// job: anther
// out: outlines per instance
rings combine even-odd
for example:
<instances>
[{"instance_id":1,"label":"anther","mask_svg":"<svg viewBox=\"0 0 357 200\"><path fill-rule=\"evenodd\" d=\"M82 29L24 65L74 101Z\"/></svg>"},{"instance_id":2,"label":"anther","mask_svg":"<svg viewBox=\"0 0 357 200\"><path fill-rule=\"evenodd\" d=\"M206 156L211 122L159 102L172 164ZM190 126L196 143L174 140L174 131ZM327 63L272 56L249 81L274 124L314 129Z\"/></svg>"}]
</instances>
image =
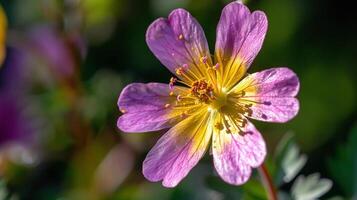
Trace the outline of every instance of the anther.
<instances>
[{"instance_id":1,"label":"anther","mask_svg":"<svg viewBox=\"0 0 357 200\"><path fill-rule=\"evenodd\" d=\"M245 119L243 119L242 123L242 127L245 127L247 125L248 121Z\"/></svg>"},{"instance_id":2,"label":"anther","mask_svg":"<svg viewBox=\"0 0 357 200\"><path fill-rule=\"evenodd\" d=\"M184 38L182 34L180 34L178 38L180 39L178 40L183 40Z\"/></svg>"},{"instance_id":3,"label":"anther","mask_svg":"<svg viewBox=\"0 0 357 200\"><path fill-rule=\"evenodd\" d=\"M169 94L170 96L174 96L174 92L172 90Z\"/></svg>"},{"instance_id":4,"label":"anther","mask_svg":"<svg viewBox=\"0 0 357 200\"><path fill-rule=\"evenodd\" d=\"M170 104L165 104L165 108L166 108L170 107Z\"/></svg>"},{"instance_id":5,"label":"anther","mask_svg":"<svg viewBox=\"0 0 357 200\"><path fill-rule=\"evenodd\" d=\"M208 57L204 56L200 58L200 60L202 63L206 63L207 62L207 58Z\"/></svg>"},{"instance_id":6,"label":"anther","mask_svg":"<svg viewBox=\"0 0 357 200\"><path fill-rule=\"evenodd\" d=\"M249 108L253 106L252 104L245 104L244 106L247 108Z\"/></svg>"},{"instance_id":7,"label":"anther","mask_svg":"<svg viewBox=\"0 0 357 200\"><path fill-rule=\"evenodd\" d=\"M177 75L182 75L184 71L185 70L181 67L180 67L175 70L175 71Z\"/></svg>"},{"instance_id":8,"label":"anther","mask_svg":"<svg viewBox=\"0 0 357 200\"><path fill-rule=\"evenodd\" d=\"M215 124L215 128L216 128L221 131L222 129L223 131L224 127L222 123L219 122Z\"/></svg>"},{"instance_id":9,"label":"anther","mask_svg":"<svg viewBox=\"0 0 357 200\"><path fill-rule=\"evenodd\" d=\"M269 101L264 101L263 104L265 105L269 105L267 106L271 105L271 102Z\"/></svg>"},{"instance_id":10,"label":"anther","mask_svg":"<svg viewBox=\"0 0 357 200\"><path fill-rule=\"evenodd\" d=\"M177 98L176 98L178 102L182 100L182 99L181 95L177 95Z\"/></svg>"},{"instance_id":11,"label":"anther","mask_svg":"<svg viewBox=\"0 0 357 200\"><path fill-rule=\"evenodd\" d=\"M127 111L125 109L122 109L120 110L124 115Z\"/></svg>"},{"instance_id":12,"label":"anther","mask_svg":"<svg viewBox=\"0 0 357 200\"><path fill-rule=\"evenodd\" d=\"M262 114L261 117L266 120L267 120L268 117L266 116L268 115Z\"/></svg>"},{"instance_id":13,"label":"anther","mask_svg":"<svg viewBox=\"0 0 357 200\"><path fill-rule=\"evenodd\" d=\"M226 133L229 134L231 134L232 133L230 129L230 128L227 127L226 129Z\"/></svg>"},{"instance_id":14,"label":"anther","mask_svg":"<svg viewBox=\"0 0 357 200\"><path fill-rule=\"evenodd\" d=\"M177 79L178 78L172 77L170 79L170 84L172 84L176 83Z\"/></svg>"},{"instance_id":15,"label":"anther","mask_svg":"<svg viewBox=\"0 0 357 200\"><path fill-rule=\"evenodd\" d=\"M185 111L181 113L180 116L182 118L184 118L188 116L188 112L186 111Z\"/></svg>"},{"instance_id":16,"label":"anther","mask_svg":"<svg viewBox=\"0 0 357 200\"><path fill-rule=\"evenodd\" d=\"M174 84L176 83L177 79L178 78L172 77L170 79L169 86L170 90L173 90ZM171 93L170 94L171 96Z\"/></svg>"},{"instance_id":17,"label":"anther","mask_svg":"<svg viewBox=\"0 0 357 200\"><path fill-rule=\"evenodd\" d=\"M219 67L220 66L219 63L216 63L213 67L214 70L217 70Z\"/></svg>"},{"instance_id":18,"label":"anther","mask_svg":"<svg viewBox=\"0 0 357 200\"><path fill-rule=\"evenodd\" d=\"M184 64L181 66L185 69L189 68L188 67L188 64Z\"/></svg>"},{"instance_id":19,"label":"anther","mask_svg":"<svg viewBox=\"0 0 357 200\"><path fill-rule=\"evenodd\" d=\"M170 78L170 83L175 83L177 80L177 78L173 77Z\"/></svg>"}]
</instances>

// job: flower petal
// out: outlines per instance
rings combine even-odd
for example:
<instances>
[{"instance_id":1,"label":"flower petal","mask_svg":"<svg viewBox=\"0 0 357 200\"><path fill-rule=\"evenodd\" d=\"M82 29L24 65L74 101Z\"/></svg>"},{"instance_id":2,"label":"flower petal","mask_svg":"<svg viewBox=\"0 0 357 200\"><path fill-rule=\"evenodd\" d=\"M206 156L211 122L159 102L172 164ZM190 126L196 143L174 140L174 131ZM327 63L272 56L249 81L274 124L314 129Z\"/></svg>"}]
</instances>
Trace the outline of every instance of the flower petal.
<instances>
[{"instance_id":1,"label":"flower petal","mask_svg":"<svg viewBox=\"0 0 357 200\"><path fill-rule=\"evenodd\" d=\"M158 181L163 180L163 185L166 187L173 187L177 185L198 162L205 152L211 138L212 130L211 126L207 126L211 119L210 115L205 111L203 111L198 114L190 117L179 123L168 131L156 144L148 154L143 164L143 173L146 178L151 181Z\"/></svg>"},{"instance_id":2,"label":"flower petal","mask_svg":"<svg viewBox=\"0 0 357 200\"><path fill-rule=\"evenodd\" d=\"M248 117L262 121L277 122L285 122L295 117L299 110L299 102L295 97L299 90L299 80L294 72L287 68L272 68L256 73L250 75L243 79L236 87L235 91L244 91L246 94L237 101L250 106L251 111L248 115Z\"/></svg>"},{"instance_id":3,"label":"flower petal","mask_svg":"<svg viewBox=\"0 0 357 200\"><path fill-rule=\"evenodd\" d=\"M214 129L213 138L212 149L213 155L215 168L222 179L228 183L236 185L240 185L246 182L249 178L251 174L251 168L260 166L264 160L266 153L266 148L264 140L258 130L254 126L253 124L248 121L244 128L241 128L244 133L227 133L224 129L222 130Z\"/></svg>"},{"instance_id":4,"label":"flower petal","mask_svg":"<svg viewBox=\"0 0 357 200\"><path fill-rule=\"evenodd\" d=\"M217 60L223 68L223 79L224 81L223 86L229 88L241 79L260 50L264 40L267 29L268 22L264 13L260 11L256 11L251 14L249 10L246 6L239 2L233 2L224 7L217 29L217 34L215 54Z\"/></svg>"},{"instance_id":5,"label":"flower petal","mask_svg":"<svg viewBox=\"0 0 357 200\"><path fill-rule=\"evenodd\" d=\"M149 27L146 34L146 41L150 49L153 53L171 72L175 74L175 69L187 65L197 75L201 76L205 73L205 69L202 65L200 59L204 57L208 60L205 61L210 64L212 63L206 38L202 28L198 22L184 9L176 9L169 15L168 19L160 18L153 22Z\"/></svg>"},{"instance_id":6,"label":"flower petal","mask_svg":"<svg viewBox=\"0 0 357 200\"><path fill-rule=\"evenodd\" d=\"M117 124L118 128L125 132L144 132L160 130L166 128L168 128L175 124L177 119L177 115L172 115L171 108L164 105L168 105L176 99L173 97L169 96L170 91L168 84L154 83L150 83L146 84L140 83L134 83L125 87L121 93L118 102L119 109L124 113L118 120Z\"/></svg>"}]
</instances>

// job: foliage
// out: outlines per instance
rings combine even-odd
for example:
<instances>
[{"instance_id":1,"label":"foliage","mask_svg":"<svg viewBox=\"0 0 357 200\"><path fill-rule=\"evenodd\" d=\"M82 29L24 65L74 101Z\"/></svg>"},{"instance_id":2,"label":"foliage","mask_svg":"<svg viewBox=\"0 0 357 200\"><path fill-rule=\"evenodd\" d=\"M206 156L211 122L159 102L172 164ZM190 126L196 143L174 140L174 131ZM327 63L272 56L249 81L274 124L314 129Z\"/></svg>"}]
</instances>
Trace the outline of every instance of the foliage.
<instances>
[{"instance_id":1,"label":"foliage","mask_svg":"<svg viewBox=\"0 0 357 200\"><path fill-rule=\"evenodd\" d=\"M339 145L335 153L328 161L328 166L330 171L332 175L335 179L337 184L341 187L346 196L353 198L353 197L357 197L357 139L357 125L355 125L349 133L347 141L344 145Z\"/></svg>"},{"instance_id":2,"label":"foliage","mask_svg":"<svg viewBox=\"0 0 357 200\"><path fill-rule=\"evenodd\" d=\"M310 175L306 177L302 175L297 178L292 187L291 192L293 199L300 200L312 200L317 199L323 195L332 188L332 184L331 180L327 179L320 179L320 175L317 173Z\"/></svg>"}]
</instances>

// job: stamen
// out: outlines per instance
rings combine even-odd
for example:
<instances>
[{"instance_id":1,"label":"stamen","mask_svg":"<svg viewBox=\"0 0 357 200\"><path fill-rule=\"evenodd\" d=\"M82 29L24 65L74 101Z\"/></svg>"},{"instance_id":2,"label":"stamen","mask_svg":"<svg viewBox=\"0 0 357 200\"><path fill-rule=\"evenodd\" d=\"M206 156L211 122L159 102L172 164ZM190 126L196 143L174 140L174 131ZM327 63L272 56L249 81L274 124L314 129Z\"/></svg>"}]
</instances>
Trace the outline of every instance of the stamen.
<instances>
[{"instance_id":1,"label":"stamen","mask_svg":"<svg viewBox=\"0 0 357 200\"><path fill-rule=\"evenodd\" d=\"M185 111L181 113L180 117L183 118L187 117L188 115L188 111Z\"/></svg>"},{"instance_id":2,"label":"stamen","mask_svg":"<svg viewBox=\"0 0 357 200\"><path fill-rule=\"evenodd\" d=\"M192 96L196 97L199 103L200 102L208 103L211 101L215 99L212 85L207 83L205 80L198 80L200 81L196 81L192 84L191 89L190 91Z\"/></svg>"},{"instance_id":3,"label":"stamen","mask_svg":"<svg viewBox=\"0 0 357 200\"><path fill-rule=\"evenodd\" d=\"M182 75L184 71L183 67L178 67L180 68L176 68L175 71L177 75Z\"/></svg>"},{"instance_id":4,"label":"stamen","mask_svg":"<svg viewBox=\"0 0 357 200\"><path fill-rule=\"evenodd\" d=\"M180 34L178 38L180 39L178 40L183 40L184 39L183 34Z\"/></svg>"},{"instance_id":5,"label":"stamen","mask_svg":"<svg viewBox=\"0 0 357 200\"><path fill-rule=\"evenodd\" d=\"M174 92L172 90L169 94L170 96L174 96Z\"/></svg>"},{"instance_id":6,"label":"stamen","mask_svg":"<svg viewBox=\"0 0 357 200\"><path fill-rule=\"evenodd\" d=\"M269 101L264 101L263 104L266 105L270 106L271 104L271 102Z\"/></svg>"},{"instance_id":7,"label":"stamen","mask_svg":"<svg viewBox=\"0 0 357 200\"><path fill-rule=\"evenodd\" d=\"M170 104L165 104L165 108L166 108L170 107Z\"/></svg>"},{"instance_id":8,"label":"stamen","mask_svg":"<svg viewBox=\"0 0 357 200\"><path fill-rule=\"evenodd\" d=\"M217 70L219 67L220 66L219 63L216 63L212 68L215 70Z\"/></svg>"},{"instance_id":9,"label":"stamen","mask_svg":"<svg viewBox=\"0 0 357 200\"><path fill-rule=\"evenodd\" d=\"M262 114L261 117L266 120L267 120L268 117L266 116L268 115Z\"/></svg>"},{"instance_id":10,"label":"stamen","mask_svg":"<svg viewBox=\"0 0 357 200\"><path fill-rule=\"evenodd\" d=\"M122 109L120 110L124 115L127 111L125 109Z\"/></svg>"},{"instance_id":11,"label":"stamen","mask_svg":"<svg viewBox=\"0 0 357 200\"><path fill-rule=\"evenodd\" d=\"M224 127L222 123L221 122L217 122L215 125L215 129L216 128L221 131L222 129L223 131Z\"/></svg>"},{"instance_id":12,"label":"stamen","mask_svg":"<svg viewBox=\"0 0 357 200\"><path fill-rule=\"evenodd\" d=\"M207 58L208 57L204 56L200 58L200 61L205 64L207 63Z\"/></svg>"},{"instance_id":13,"label":"stamen","mask_svg":"<svg viewBox=\"0 0 357 200\"><path fill-rule=\"evenodd\" d=\"M249 108L253 106L252 104L245 104L244 106L245 108Z\"/></svg>"},{"instance_id":14,"label":"stamen","mask_svg":"<svg viewBox=\"0 0 357 200\"><path fill-rule=\"evenodd\" d=\"M170 84L171 82L174 83L177 81L177 78L173 77L170 78Z\"/></svg>"},{"instance_id":15,"label":"stamen","mask_svg":"<svg viewBox=\"0 0 357 200\"><path fill-rule=\"evenodd\" d=\"M174 84L173 83L169 83L169 89L172 91L174 88Z\"/></svg>"},{"instance_id":16,"label":"stamen","mask_svg":"<svg viewBox=\"0 0 357 200\"><path fill-rule=\"evenodd\" d=\"M246 92L242 90L243 91L239 91L241 92L231 94L232 97L236 98L240 98L245 96L246 94Z\"/></svg>"},{"instance_id":17,"label":"stamen","mask_svg":"<svg viewBox=\"0 0 357 200\"><path fill-rule=\"evenodd\" d=\"M230 126L231 127L226 119L223 119L224 126L226 129L226 133L229 134L233 132L230 130Z\"/></svg>"},{"instance_id":18,"label":"stamen","mask_svg":"<svg viewBox=\"0 0 357 200\"><path fill-rule=\"evenodd\" d=\"M169 86L170 90L173 90L174 84L176 83L177 79L178 78L172 77L170 79Z\"/></svg>"},{"instance_id":19,"label":"stamen","mask_svg":"<svg viewBox=\"0 0 357 200\"><path fill-rule=\"evenodd\" d=\"M223 122L222 127L223 125L223 129L221 130L225 129L227 134L233 133L232 132L231 128L230 130L231 126L230 124L229 126L228 120L227 120L225 115L222 115L222 118L221 118Z\"/></svg>"},{"instance_id":20,"label":"stamen","mask_svg":"<svg viewBox=\"0 0 357 200\"><path fill-rule=\"evenodd\" d=\"M173 87L173 83L177 83L175 82L181 83L190 87L192 82L195 82L193 81L198 79L198 78L189 68L188 64L183 64L181 68L180 66L176 68L175 67L174 73L181 79L172 79L175 77L172 77L170 82Z\"/></svg>"},{"instance_id":21,"label":"stamen","mask_svg":"<svg viewBox=\"0 0 357 200\"><path fill-rule=\"evenodd\" d=\"M217 78L216 74L216 70L212 67L208 67L207 70L207 74L210 80L214 83L215 83L215 82ZM215 86L217 84L212 84Z\"/></svg>"}]
</instances>

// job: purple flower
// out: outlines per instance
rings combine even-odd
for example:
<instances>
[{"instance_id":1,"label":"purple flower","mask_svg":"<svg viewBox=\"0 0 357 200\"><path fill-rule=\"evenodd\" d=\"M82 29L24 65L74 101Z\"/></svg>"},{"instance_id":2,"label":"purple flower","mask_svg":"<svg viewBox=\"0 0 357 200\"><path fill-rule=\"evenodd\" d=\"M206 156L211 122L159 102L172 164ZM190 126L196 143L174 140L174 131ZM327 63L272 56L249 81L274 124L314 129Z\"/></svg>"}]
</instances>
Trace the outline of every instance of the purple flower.
<instances>
[{"instance_id":1,"label":"purple flower","mask_svg":"<svg viewBox=\"0 0 357 200\"><path fill-rule=\"evenodd\" d=\"M13 96L5 94L0 93L0 147L4 144L11 141L21 141L25 142L25 138L28 137L29 132L29 128L25 122L24 124L24 119L21 107L14 97Z\"/></svg>"},{"instance_id":2,"label":"purple flower","mask_svg":"<svg viewBox=\"0 0 357 200\"><path fill-rule=\"evenodd\" d=\"M23 73L22 69L24 62L24 55L17 50L12 48L8 48L6 58L2 69L0 73L0 149L5 144L11 142L20 142L29 144L32 136L32 132L31 121L27 118L25 110L26 110L26 106L24 102L23 85L27 83L23 80Z\"/></svg>"},{"instance_id":3,"label":"purple flower","mask_svg":"<svg viewBox=\"0 0 357 200\"><path fill-rule=\"evenodd\" d=\"M148 46L154 54L177 78L172 78L169 85L158 83L134 83L127 86L122 92L118 101L119 108L124 114L118 119L117 126L124 132L140 132L155 131L170 128L166 134L160 139L148 154L143 164L143 175L151 181L163 181L163 185L167 187L175 187L199 161L206 151L212 138L211 147L215 169L223 180L231 184L238 185L245 183L250 177L252 169L261 165L266 155L266 145L260 133L248 119L253 119L270 122L285 122L293 118L299 110L299 104L296 98L299 88L299 81L295 73L286 67L268 69L257 73L247 74L247 70L258 53L262 45L267 29L267 20L265 14L260 11L250 12L248 8L239 2L232 2L224 8L217 28L217 38L214 58L211 58L204 32L196 20L186 11L182 9L176 9L169 15L168 19L160 18L153 22L147 30L146 39Z\"/></svg>"},{"instance_id":4,"label":"purple flower","mask_svg":"<svg viewBox=\"0 0 357 200\"><path fill-rule=\"evenodd\" d=\"M45 61L48 65L49 69L53 70L54 75L64 78L72 77L75 72L78 59L76 56L84 57L85 52L85 48L84 41L75 35L68 35L63 34L58 30L50 26L44 26L40 27L37 27L29 32L28 42L28 48L31 49L34 54L33 56L37 56Z\"/></svg>"}]
</instances>

